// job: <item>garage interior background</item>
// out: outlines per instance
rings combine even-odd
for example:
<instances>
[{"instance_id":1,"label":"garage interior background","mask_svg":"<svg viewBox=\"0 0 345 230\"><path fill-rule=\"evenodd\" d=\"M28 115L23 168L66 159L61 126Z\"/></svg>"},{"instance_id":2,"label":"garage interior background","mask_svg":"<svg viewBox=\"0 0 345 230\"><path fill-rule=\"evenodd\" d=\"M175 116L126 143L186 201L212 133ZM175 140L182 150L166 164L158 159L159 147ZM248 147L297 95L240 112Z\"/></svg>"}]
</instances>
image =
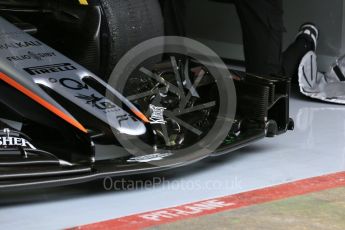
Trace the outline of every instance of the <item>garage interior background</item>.
<instances>
[{"instance_id":1,"label":"garage interior background","mask_svg":"<svg viewBox=\"0 0 345 230\"><path fill-rule=\"evenodd\" d=\"M345 25L345 0L333 0L329 1L321 0L284 0L284 23L287 31L284 35L284 49L293 41L301 24L305 22L311 22L317 25L320 30L319 46L317 50L319 66L319 70L324 72L328 70L338 57L345 55ZM187 35L200 41L207 45L218 53L221 57L229 59L240 60L244 59L240 24L235 7L231 2L217 2L209 0L188 0L186 3L187 10L186 17L186 25Z\"/></svg>"}]
</instances>

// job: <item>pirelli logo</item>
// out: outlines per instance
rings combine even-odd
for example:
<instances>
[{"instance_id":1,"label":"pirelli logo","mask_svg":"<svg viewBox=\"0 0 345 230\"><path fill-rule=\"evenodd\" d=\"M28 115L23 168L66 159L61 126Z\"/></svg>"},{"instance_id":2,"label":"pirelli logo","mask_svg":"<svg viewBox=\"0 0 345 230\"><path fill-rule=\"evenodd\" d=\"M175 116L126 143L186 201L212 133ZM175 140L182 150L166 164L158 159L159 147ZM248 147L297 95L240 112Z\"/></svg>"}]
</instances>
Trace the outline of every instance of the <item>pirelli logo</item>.
<instances>
[{"instance_id":1,"label":"pirelli logo","mask_svg":"<svg viewBox=\"0 0 345 230\"><path fill-rule=\"evenodd\" d=\"M48 65L25 68L24 69L25 71L31 75L37 75L54 73L61 72L76 70L77 68L71 64L69 63L62 63L60 64Z\"/></svg>"}]
</instances>

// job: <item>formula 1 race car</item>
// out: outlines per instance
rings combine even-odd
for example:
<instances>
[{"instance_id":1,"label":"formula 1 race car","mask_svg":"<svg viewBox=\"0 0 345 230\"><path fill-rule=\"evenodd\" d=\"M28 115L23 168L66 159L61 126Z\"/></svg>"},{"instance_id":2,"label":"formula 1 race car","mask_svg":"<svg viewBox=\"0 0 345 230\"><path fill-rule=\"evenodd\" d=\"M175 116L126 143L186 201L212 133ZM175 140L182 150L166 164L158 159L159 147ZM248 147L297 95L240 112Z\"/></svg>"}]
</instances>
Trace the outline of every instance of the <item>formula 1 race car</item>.
<instances>
[{"instance_id":1,"label":"formula 1 race car","mask_svg":"<svg viewBox=\"0 0 345 230\"><path fill-rule=\"evenodd\" d=\"M218 67L214 62L210 63L197 56L182 54L172 47L168 52L157 53L149 58L133 63L124 53L145 40L163 35L164 28L158 1L101 0L97 1L37 0L0 0L0 190L26 189L80 183L101 178L152 172L187 165L210 156L215 156L228 153L266 136L271 137L293 129L293 122L289 117L289 100L290 80L282 77L257 76ZM127 74L116 69L112 72L116 64L121 62L123 56L134 69Z\"/></svg>"}]
</instances>

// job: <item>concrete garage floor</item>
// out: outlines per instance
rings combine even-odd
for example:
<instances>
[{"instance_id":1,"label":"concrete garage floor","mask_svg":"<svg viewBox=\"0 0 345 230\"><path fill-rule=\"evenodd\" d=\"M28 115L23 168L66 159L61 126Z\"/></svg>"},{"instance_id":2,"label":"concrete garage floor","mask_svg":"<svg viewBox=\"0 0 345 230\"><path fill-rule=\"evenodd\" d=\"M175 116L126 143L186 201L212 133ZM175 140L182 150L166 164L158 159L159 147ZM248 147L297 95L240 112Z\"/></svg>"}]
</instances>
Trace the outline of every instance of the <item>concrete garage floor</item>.
<instances>
[{"instance_id":1,"label":"concrete garage floor","mask_svg":"<svg viewBox=\"0 0 345 230\"><path fill-rule=\"evenodd\" d=\"M115 189L108 191L104 189L102 181L79 185L30 191L0 193L0 229L58 229L82 225L134 214L232 194L284 183L301 179L338 172L345 171L345 106L327 104L311 101L298 95L293 95L291 102L291 116L296 122L296 131L271 139L265 139L252 145L223 157L211 158L185 168L143 176L125 178L127 182L126 187L119 191ZM140 185L134 190L131 180ZM140 186L141 182L146 182L148 186ZM116 184L121 186L121 181Z\"/></svg>"}]
</instances>

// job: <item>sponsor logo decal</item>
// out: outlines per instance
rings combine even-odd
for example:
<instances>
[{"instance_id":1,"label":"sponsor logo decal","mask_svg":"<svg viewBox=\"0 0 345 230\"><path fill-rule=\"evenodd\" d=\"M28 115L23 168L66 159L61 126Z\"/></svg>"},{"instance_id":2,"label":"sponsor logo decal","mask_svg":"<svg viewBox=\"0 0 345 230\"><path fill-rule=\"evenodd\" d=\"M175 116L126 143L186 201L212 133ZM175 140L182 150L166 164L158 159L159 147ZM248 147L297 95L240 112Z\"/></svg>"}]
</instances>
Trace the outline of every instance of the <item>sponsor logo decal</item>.
<instances>
[{"instance_id":1,"label":"sponsor logo decal","mask_svg":"<svg viewBox=\"0 0 345 230\"><path fill-rule=\"evenodd\" d=\"M84 93L80 93L76 95L74 95L74 96L79 99L84 100L87 105L91 105L92 107L103 111L104 113L117 112L121 111L121 109L114 103L103 96L101 95L96 95L95 93L89 94L91 95ZM88 85L77 80L69 78L62 78L58 80L54 78L50 78L49 81L54 84L58 82L64 87L71 90L79 91L84 90L88 90L90 89ZM122 117L127 115L122 116L118 116L117 118L120 125L121 127L121 122L122 122L129 119L128 118ZM137 121L133 118L132 119L133 121Z\"/></svg>"},{"instance_id":2,"label":"sponsor logo decal","mask_svg":"<svg viewBox=\"0 0 345 230\"><path fill-rule=\"evenodd\" d=\"M127 161L127 162L132 163L145 163L155 161L163 160L163 159L173 155L172 153L155 153L157 154L152 154L143 156L133 157L128 160Z\"/></svg>"},{"instance_id":3,"label":"sponsor logo decal","mask_svg":"<svg viewBox=\"0 0 345 230\"><path fill-rule=\"evenodd\" d=\"M120 115L115 118L119 121L118 122L120 127L122 127L122 122L125 122L129 120L130 119L135 122L139 121L134 117L128 114L122 114L124 115Z\"/></svg>"},{"instance_id":4,"label":"sponsor logo decal","mask_svg":"<svg viewBox=\"0 0 345 230\"><path fill-rule=\"evenodd\" d=\"M121 128L122 125L122 122L128 121L129 120L129 116L126 114L122 115L120 115L116 117Z\"/></svg>"},{"instance_id":5,"label":"sponsor logo decal","mask_svg":"<svg viewBox=\"0 0 345 230\"><path fill-rule=\"evenodd\" d=\"M0 44L0 49L9 49L13 48L15 49L24 48L33 47L42 46L43 44L39 41L35 40L37 41L24 41L20 42L4 43Z\"/></svg>"},{"instance_id":6,"label":"sponsor logo decal","mask_svg":"<svg viewBox=\"0 0 345 230\"><path fill-rule=\"evenodd\" d=\"M0 149L4 149L16 147L20 147L32 149L36 150L36 149L30 142L23 138L18 137L14 137L10 136L10 132L11 132L8 128L4 128L6 129L3 129L3 133L7 136L1 136L0 139Z\"/></svg>"},{"instance_id":7,"label":"sponsor logo decal","mask_svg":"<svg viewBox=\"0 0 345 230\"><path fill-rule=\"evenodd\" d=\"M51 65L38 66L34 67L24 68L25 71L31 75L49 74L52 73L62 72L76 70L77 68L71 64L69 63L63 63L59 64Z\"/></svg>"},{"instance_id":8,"label":"sponsor logo decal","mask_svg":"<svg viewBox=\"0 0 345 230\"><path fill-rule=\"evenodd\" d=\"M86 95L80 94L75 96L78 98L86 101L86 104L88 104L98 109L107 111L108 113L108 110L116 109L117 107L115 104L110 101L107 100L103 97L98 97L93 94L89 95Z\"/></svg>"},{"instance_id":9,"label":"sponsor logo decal","mask_svg":"<svg viewBox=\"0 0 345 230\"><path fill-rule=\"evenodd\" d=\"M30 148L31 149L36 149L30 142L23 138L15 137L0 137L0 148L18 147Z\"/></svg>"},{"instance_id":10,"label":"sponsor logo decal","mask_svg":"<svg viewBox=\"0 0 345 230\"><path fill-rule=\"evenodd\" d=\"M153 106L155 105L150 104L150 110L152 111L151 115L149 119L150 120L150 124L166 124L166 121L164 119L164 111L167 109L163 107Z\"/></svg>"},{"instance_id":11,"label":"sponsor logo decal","mask_svg":"<svg viewBox=\"0 0 345 230\"><path fill-rule=\"evenodd\" d=\"M38 61L41 61L45 58L54 57L57 55L53 52L40 53L36 53L29 51L28 50L27 54L14 56L6 57L7 60L11 62L23 61L28 60L34 59Z\"/></svg>"},{"instance_id":12,"label":"sponsor logo decal","mask_svg":"<svg viewBox=\"0 0 345 230\"><path fill-rule=\"evenodd\" d=\"M59 80L60 84L64 87L69 89L76 90L88 89L89 88L88 85L82 83L74 79L68 78L63 78ZM51 77L50 81L53 83L56 83L57 81L56 79L52 79Z\"/></svg>"},{"instance_id":13,"label":"sponsor logo decal","mask_svg":"<svg viewBox=\"0 0 345 230\"><path fill-rule=\"evenodd\" d=\"M99 119L108 124L117 125L114 127L125 127L127 131L129 126L130 128L134 121L135 122L139 122L135 117L129 114L114 102L104 96L81 79L74 79L70 77L54 76L46 78L45 76L41 77L36 77L40 83L48 85L52 89L67 98L80 107ZM35 66L35 69L30 68L30 71L37 71ZM89 76L83 76L86 78Z\"/></svg>"}]
</instances>

